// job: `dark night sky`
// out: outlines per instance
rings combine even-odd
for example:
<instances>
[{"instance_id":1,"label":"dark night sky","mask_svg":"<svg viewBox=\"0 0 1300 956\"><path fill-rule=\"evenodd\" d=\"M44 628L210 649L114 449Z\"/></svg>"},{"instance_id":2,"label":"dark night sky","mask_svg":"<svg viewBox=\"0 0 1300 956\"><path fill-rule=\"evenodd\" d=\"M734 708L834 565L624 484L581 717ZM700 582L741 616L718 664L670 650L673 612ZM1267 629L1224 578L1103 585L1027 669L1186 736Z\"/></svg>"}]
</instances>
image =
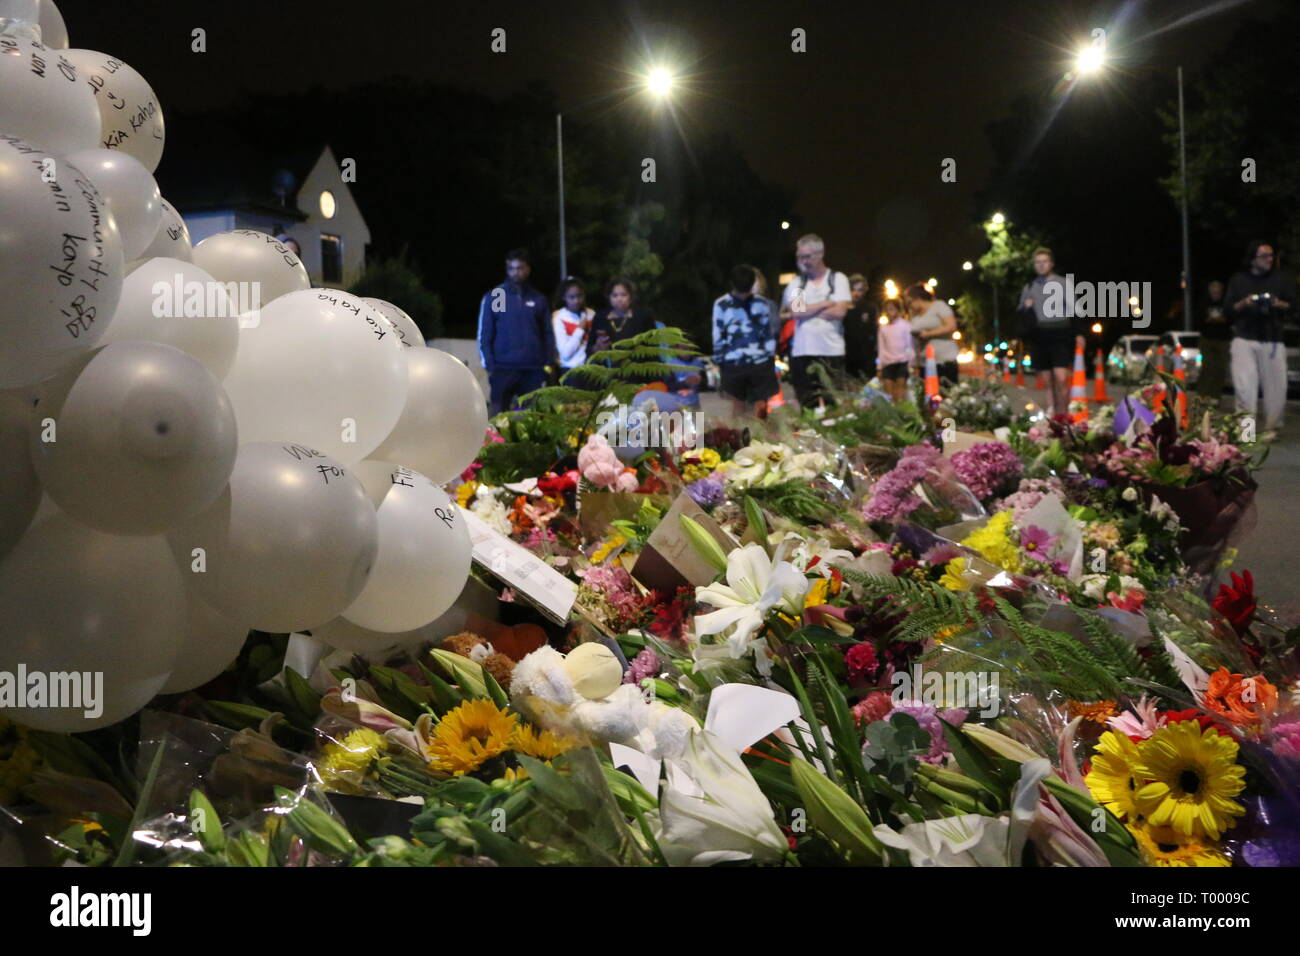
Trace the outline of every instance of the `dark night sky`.
<instances>
[{"instance_id":1,"label":"dark night sky","mask_svg":"<svg viewBox=\"0 0 1300 956\"><path fill-rule=\"evenodd\" d=\"M1015 96L1047 97L1074 49L1095 25L1109 28L1112 51L1123 48L1134 71L1198 65L1246 14L1267 15L1271 1L1107 3L913 0L889 3L709 2L397 2L117 2L61 2L73 46L96 48L130 62L152 83L164 107L188 112L237 103L243 93L346 86L395 74L504 96L537 79L548 85L574 117L599 120L603 109L644 115L647 144L677 126L686 144L712 128L730 127L758 173L795 190L792 219L827 239L829 264L847 272L879 265L903 277L939 276L942 289L953 289L961 260L978 256L983 244L970 223L994 210L975 206L975 195L987 187L992 157L983 126L1006 113ZM629 87L637 73L659 59L687 75L670 114L652 111ZM1114 98L1116 109L1125 109L1123 82L1141 83L1142 73L1119 69L1103 91L1075 91ZM1080 196L1080 210L1105 215L1105 193ZM208 32L208 53L190 53L190 29L201 26ZM488 48L493 27L507 30L507 53L494 55ZM957 159L957 183L940 182L942 158ZM807 30L807 53L791 53L791 29ZM689 166L673 165L659 175L689 175ZM545 150L548 163L553 142L520 146ZM447 149L465 148L449 130ZM393 149L401 149L402 130L393 129ZM1156 127L1132 134L1159 137Z\"/></svg>"}]
</instances>

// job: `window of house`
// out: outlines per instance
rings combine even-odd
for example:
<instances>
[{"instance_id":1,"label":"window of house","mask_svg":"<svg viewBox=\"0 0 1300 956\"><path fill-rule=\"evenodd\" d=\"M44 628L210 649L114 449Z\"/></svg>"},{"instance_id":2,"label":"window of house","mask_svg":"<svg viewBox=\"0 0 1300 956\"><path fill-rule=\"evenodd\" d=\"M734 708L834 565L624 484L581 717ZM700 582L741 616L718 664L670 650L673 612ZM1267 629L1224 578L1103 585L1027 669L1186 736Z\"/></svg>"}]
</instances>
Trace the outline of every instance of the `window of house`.
<instances>
[{"instance_id":1,"label":"window of house","mask_svg":"<svg viewBox=\"0 0 1300 956\"><path fill-rule=\"evenodd\" d=\"M338 235L321 233L321 267L322 281L329 283L338 283L343 281L342 240Z\"/></svg>"}]
</instances>

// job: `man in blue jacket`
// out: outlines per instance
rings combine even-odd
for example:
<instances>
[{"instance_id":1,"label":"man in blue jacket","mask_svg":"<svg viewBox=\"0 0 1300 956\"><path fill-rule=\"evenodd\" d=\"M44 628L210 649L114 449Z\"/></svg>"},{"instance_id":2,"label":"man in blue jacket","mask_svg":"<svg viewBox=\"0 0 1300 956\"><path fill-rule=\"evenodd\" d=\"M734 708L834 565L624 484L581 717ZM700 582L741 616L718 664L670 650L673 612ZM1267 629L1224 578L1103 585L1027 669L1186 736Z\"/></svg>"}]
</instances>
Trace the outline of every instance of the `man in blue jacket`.
<instances>
[{"instance_id":1,"label":"man in blue jacket","mask_svg":"<svg viewBox=\"0 0 1300 956\"><path fill-rule=\"evenodd\" d=\"M546 366L558 360L548 302L542 294L527 284L531 269L527 251L515 248L506 254L506 281L485 294L481 302L477 335L480 358L489 378L490 392L490 414L495 415L511 407L517 397L544 386L546 379Z\"/></svg>"}]
</instances>

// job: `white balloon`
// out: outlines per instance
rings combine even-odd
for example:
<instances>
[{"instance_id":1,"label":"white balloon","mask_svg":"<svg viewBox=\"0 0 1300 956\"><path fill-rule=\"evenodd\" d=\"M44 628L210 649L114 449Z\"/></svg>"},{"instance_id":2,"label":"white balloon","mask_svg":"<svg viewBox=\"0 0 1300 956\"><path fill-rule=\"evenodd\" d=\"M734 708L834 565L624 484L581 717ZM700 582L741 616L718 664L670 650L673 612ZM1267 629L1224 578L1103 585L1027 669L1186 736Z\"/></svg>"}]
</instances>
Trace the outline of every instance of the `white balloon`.
<instances>
[{"instance_id":1,"label":"white balloon","mask_svg":"<svg viewBox=\"0 0 1300 956\"><path fill-rule=\"evenodd\" d=\"M406 632L430 623L450 608L462 591L470 569L471 547L466 523L454 502L425 476L393 463L366 461L356 471L372 501L377 501L379 552L364 590L340 616L371 631Z\"/></svg>"},{"instance_id":2,"label":"white balloon","mask_svg":"<svg viewBox=\"0 0 1300 956\"><path fill-rule=\"evenodd\" d=\"M391 324L398 334L399 340L403 346L421 348L426 346L423 336L414 320L403 310L388 301L372 297L366 297L361 299L376 309Z\"/></svg>"},{"instance_id":3,"label":"white balloon","mask_svg":"<svg viewBox=\"0 0 1300 956\"><path fill-rule=\"evenodd\" d=\"M24 140L33 145L58 155L97 147L100 141L101 118L94 94L71 62L62 52L33 41L11 36L0 36L0 133Z\"/></svg>"},{"instance_id":4,"label":"white balloon","mask_svg":"<svg viewBox=\"0 0 1300 956\"><path fill-rule=\"evenodd\" d=\"M51 49L65 50L69 44L68 36L64 19L58 8L52 0L40 0L39 23L41 30L43 45Z\"/></svg>"},{"instance_id":5,"label":"white balloon","mask_svg":"<svg viewBox=\"0 0 1300 956\"><path fill-rule=\"evenodd\" d=\"M96 185L106 201L120 232L123 255L126 260L139 258L152 242L162 219L161 196L153 176L138 160L124 152L105 149L92 149L69 153L64 161L75 166Z\"/></svg>"},{"instance_id":6,"label":"white balloon","mask_svg":"<svg viewBox=\"0 0 1300 956\"><path fill-rule=\"evenodd\" d=\"M334 648L359 653L370 653L435 639L422 628L398 633L377 632L362 627L339 616L325 625L310 629L312 637Z\"/></svg>"},{"instance_id":7,"label":"white balloon","mask_svg":"<svg viewBox=\"0 0 1300 956\"><path fill-rule=\"evenodd\" d=\"M399 462L424 474L437 484L444 484L461 473L477 457L485 440L488 423L487 409L480 386L468 368L452 355L435 348L403 350L408 369L407 398L400 418L385 440L370 456L374 459Z\"/></svg>"},{"instance_id":8,"label":"white balloon","mask_svg":"<svg viewBox=\"0 0 1300 956\"><path fill-rule=\"evenodd\" d=\"M118 232L105 200L89 177L71 164L14 137L0 134L0 304L0 389L41 382L94 346L104 333L118 301L123 273L123 254ZM9 59L0 52L0 67ZM8 99L7 89L0 105Z\"/></svg>"},{"instance_id":9,"label":"white balloon","mask_svg":"<svg viewBox=\"0 0 1300 956\"><path fill-rule=\"evenodd\" d=\"M215 610L190 588L187 593L187 621L179 651L170 676L160 692L165 694L180 693L200 686L220 675L239 654L250 630L248 626L230 620Z\"/></svg>"},{"instance_id":10,"label":"white balloon","mask_svg":"<svg viewBox=\"0 0 1300 956\"><path fill-rule=\"evenodd\" d=\"M144 340L168 344L195 358L219 381L224 379L234 360L239 338L239 308L228 296L226 287L191 262L158 256L143 263L125 278L117 309L101 342Z\"/></svg>"},{"instance_id":11,"label":"white balloon","mask_svg":"<svg viewBox=\"0 0 1300 956\"><path fill-rule=\"evenodd\" d=\"M235 458L237 441L233 413L218 383L196 360L165 344L139 341L112 343L88 360L66 392L53 382L33 414L39 420L53 420L53 441L43 434L31 436L32 459L47 494L64 512L87 525L108 533L156 535L167 531L211 505L226 486Z\"/></svg>"},{"instance_id":12,"label":"white balloon","mask_svg":"<svg viewBox=\"0 0 1300 956\"><path fill-rule=\"evenodd\" d=\"M388 435L401 414L407 391L407 363L404 355L424 350L403 350L391 328L374 309L347 293L326 289L313 289L289 293L262 307L257 323L242 328L235 362L224 382L236 414L242 441L296 442L314 447L350 465L368 456ZM204 242L194 249L197 264Z\"/></svg>"},{"instance_id":13,"label":"white balloon","mask_svg":"<svg viewBox=\"0 0 1300 956\"><path fill-rule=\"evenodd\" d=\"M221 282L254 283L262 307L287 293L310 288L311 281L300 259L285 245L267 233L245 229L215 234L199 242L192 250L191 260Z\"/></svg>"},{"instance_id":14,"label":"white balloon","mask_svg":"<svg viewBox=\"0 0 1300 956\"><path fill-rule=\"evenodd\" d=\"M182 577L163 538L114 536L94 531L62 514L36 521L0 565L0 672L16 674L21 664L29 675L40 672L54 685L51 674L74 672L100 678L99 715L85 716L86 706L16 708L2 711L9 719L38 729L59 732L80 732L118 722L143 707L165 684L175 659L186 614L185 592Z\"/></svg>"},{"instance_id":15,"label":"white balloon","mask_svg":"<svg viewBox=\"0 0 1300 956\"><path fill-rule=\"evenodd\" d=\"M178 561L193 573L192 583L204 600L226 616L260 630L281 633L311 629L333 619L362 592L377 551L377 516L360 482L337 461L303 445L261 443L241 444L228 487L210 508L168 535Z\"/></svg>"},{"instance_id":16,"label":"white balloon","mask_svg":"<svg viewBox=\"0 0 1300 956\"><path fill-rule=\"evenodd\" d=\"M76 67L77 73L93 91L101 118L100 147L119 150L135 157L151 174L156 170L163 152L165 137L164 118L157 98L147 82L135 69L118 59L95 50L69 49L63 54Z\"/></svg>"},{"instance_id":17,"label":"white balloon","mask_svg":"<svg viewBox=\"0 0 1300 956\"><path fill-rule=\"evenodd\" d=\"M172 205L161 198L162 215L158 229L151 244L145 249L140 258L167 257L188 262L192 261L192 246L188 227L184 220Z\"/></svg>"},{"instance_id":18,"label":"white balloon","mask_svg":"<svg viewBox=\"0 0 1300 956\"><path fill-rule=\"evenodd\" d=\"M29 431L29 417L32 406L31 397L17 391L0 391L0 557L7 553L20 538L32 521L40 501L42 492L28 451Z\"/></svg>"}]
</instances>

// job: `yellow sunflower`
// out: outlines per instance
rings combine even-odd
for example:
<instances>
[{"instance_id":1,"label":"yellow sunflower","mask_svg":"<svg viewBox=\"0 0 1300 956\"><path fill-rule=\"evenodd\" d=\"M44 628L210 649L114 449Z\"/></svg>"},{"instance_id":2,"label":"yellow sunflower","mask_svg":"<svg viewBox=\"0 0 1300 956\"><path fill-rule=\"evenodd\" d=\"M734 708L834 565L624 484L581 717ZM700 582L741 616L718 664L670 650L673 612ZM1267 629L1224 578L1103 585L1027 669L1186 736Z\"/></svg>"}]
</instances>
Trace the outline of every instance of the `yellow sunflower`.
<instances>
[{"instance_id":1,"label":"yellow sunflower","mask_svg":"<svg viewBox=\"0 0 1300 956\"><path fill-rule=\"evenodd\" d=\"M547 730L536 731L529 725L521 724L516 732L513 743L513 750L542 761L549 761L575 746L575 741L555 734Z\"/></svg>"},{"instance_id":2,"label":"yellow sunflower","mask_svg":"<svg viewBox=\"0 0 1300 956\"><path fill-rule=\"evenodd\" d=\"M1212 843L1196 839L1182 839L1172 829L1145 825L1128 826L1128 828L1135 838L1146 862L1154 867L1228 867L1232 862Z\"/></svg>"},{"instance_id":3,"label":"yellow sunflower","mask_svg":"<svg viewBox=\"0 0 1300 956\"><path fill-rule=\"evenodd\" d=\"M1085 782L1094 798L1122 821L1134 821L1140 818L1135 798L1140 781L1135 777L1135 768L1140 760L1139 749L1126 734L1108 730L1101 735L1092 758L1089 772L1085 777Z\"/></svg>"},{"instance_id":4,"label":"yellow sunflower","mask_svg":"<svg viewBox=\"0 0 1300 956\"><path fill-rule=\"evenodd\" d=\"M1233 817L1244 814L1244 807L1232 800L1244 787L1244 768L1236 763L1239 748L1234 738L1222 736L1215 727L1203 730L1197 721L1181 721L1163 727L1139 746L1139 762L1134 768L1134 776L1148 781L1135 793L1135 802L1139 812L1155 827L1169 827L1183 839L1208 837L1217 840L1222 832L1235 824Z\"/></svg>"},{"instance_id":5,"label":"yellow sunflower","mask_svg":"<svg viewBox=\"0 0 1300 956\"><path fill-rule=\"evenodd\" d=\"M502 710L490 700L481 698L464 702L444 715L430 733L427 750L430 755L430 768L461 775L477 770L485 762L511 749L518 727L519 716Z\"/></svg>"}]
</instances>

